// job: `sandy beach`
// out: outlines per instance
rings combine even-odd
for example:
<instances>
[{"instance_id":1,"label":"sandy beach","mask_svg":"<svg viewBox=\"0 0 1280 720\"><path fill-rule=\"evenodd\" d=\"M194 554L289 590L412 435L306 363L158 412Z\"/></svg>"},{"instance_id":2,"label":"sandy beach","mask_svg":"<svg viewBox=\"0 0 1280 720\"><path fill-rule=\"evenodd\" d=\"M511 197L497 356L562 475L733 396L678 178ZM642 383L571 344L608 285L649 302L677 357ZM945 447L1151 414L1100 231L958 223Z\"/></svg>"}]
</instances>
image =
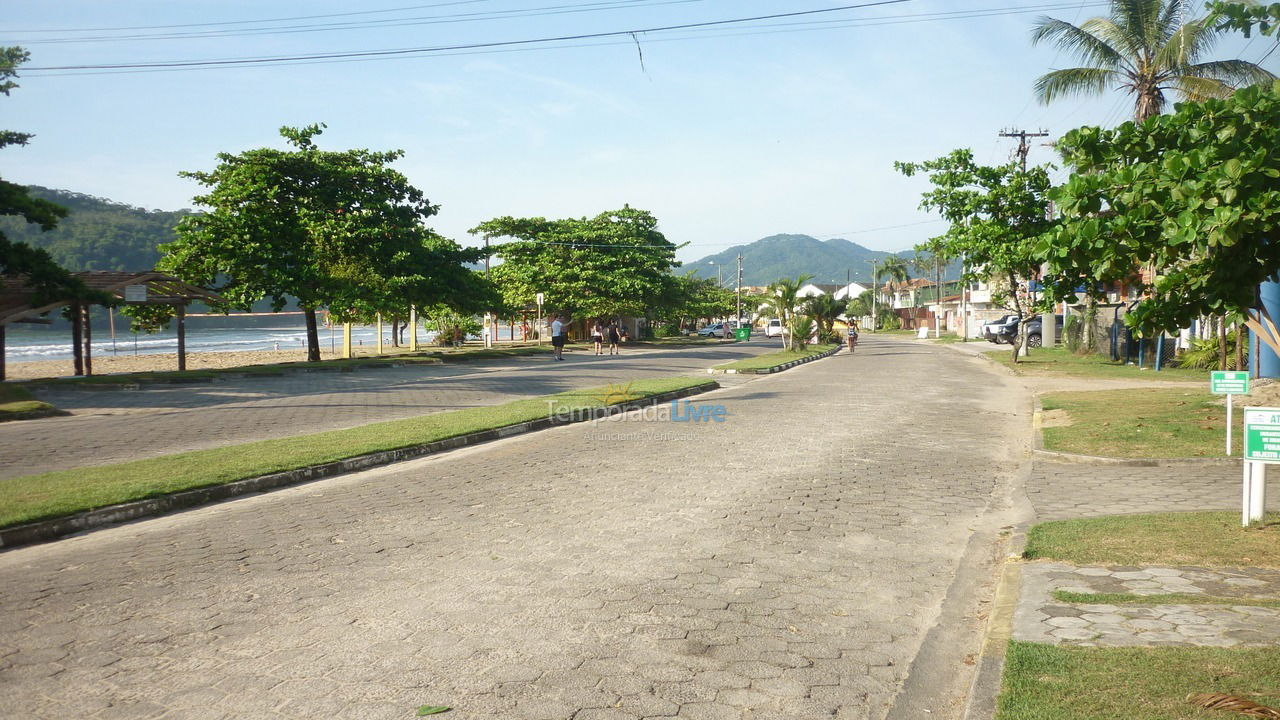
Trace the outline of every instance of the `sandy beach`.
<instances>
[{"instance_id":1,"label":"sandy beach","mask_svg":"<svg viewBox=\"0 0 1280 720\"><path fill-rule=\"evenodd\" d=\"M234 367L287 362L306 361L306 350L300 349L269 351L220 352L187 353L187 370L193 370ZM93 375L177 370L177 353L163 354L95 355L92 359ZM6 380L24 380L70 376L74 373L73 360L67 359L18 362L6 363ZM322 350L321 359L333 359L337 355L327 350Z\"/></svg>"}]
</instances>

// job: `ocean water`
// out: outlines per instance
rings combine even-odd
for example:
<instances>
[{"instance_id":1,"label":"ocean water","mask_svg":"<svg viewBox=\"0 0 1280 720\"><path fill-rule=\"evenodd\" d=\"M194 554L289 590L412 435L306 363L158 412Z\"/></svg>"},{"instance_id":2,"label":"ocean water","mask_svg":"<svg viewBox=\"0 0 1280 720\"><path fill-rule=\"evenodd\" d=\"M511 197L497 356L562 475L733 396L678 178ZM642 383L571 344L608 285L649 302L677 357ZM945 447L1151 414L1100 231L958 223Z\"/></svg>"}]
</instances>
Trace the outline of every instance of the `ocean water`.
<instances>
[{"instance_id":1,"label":"ocean water","mask_svg":"<svg viewBox=\"0 0 1280 720\"><path fill-rule=\"evenodd\" d=\"M305 347L305 327L300 319L296 325L283 322L269 326L246 328L205 328L188 326L186 334L186 352L220 352L301 349ZM6 328L4 351L7 363L43 360L63 360L72 358L72 343L70 329L29 329L11 325ZM137 334L117 331L114 341L107 329L95 326L93 330L92 352L94 356L177 353L177 332L172 329L154 334ZM341 327L331 329L320 327L319 337L322 350L339 349L343 340ZM362 346L376 345L376 326L355 326L352 332L353 345ZM419 328L418 337L420 343L429 342L435 334ZM390 343L390 325L383 327L384 342ZM504 327L499 337L507 338ZM407 330L403 336L407 342L409 336Z\"/></svg>"}]
</instances>

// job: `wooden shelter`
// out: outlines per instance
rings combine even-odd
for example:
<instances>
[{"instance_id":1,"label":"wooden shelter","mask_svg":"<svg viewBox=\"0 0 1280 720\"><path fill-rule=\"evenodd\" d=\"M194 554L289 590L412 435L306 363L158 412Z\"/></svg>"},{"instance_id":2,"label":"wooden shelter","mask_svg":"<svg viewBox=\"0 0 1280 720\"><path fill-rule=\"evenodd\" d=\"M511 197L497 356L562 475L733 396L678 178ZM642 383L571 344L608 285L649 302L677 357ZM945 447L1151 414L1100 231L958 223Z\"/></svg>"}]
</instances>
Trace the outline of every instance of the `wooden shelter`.
<instances>
[{"instance_id":1,"label":"wooden shelter","mask_svg":"<svg viewBox=\"0 0 1280 720\"><path fill-rule=\"evenodd\" d=\"M178 345L178 370L185 370L185 307L193 301L217 302L222 298L210 291L184 282L173 276L154 271L136 272L112 271L81 271L70 273L91 289L112 295L129 305L169 305L174 306ZM91 332L89 309L91 304L67 297L37 306L33 305L35 293L22 276L5 276L0 279L0 380L5 379L5 350L4 329L9 324L17 322L41 322L39 316L66 306L71 306L72 336L75 375L92 375Z\"/></svg>"}]
</instances>

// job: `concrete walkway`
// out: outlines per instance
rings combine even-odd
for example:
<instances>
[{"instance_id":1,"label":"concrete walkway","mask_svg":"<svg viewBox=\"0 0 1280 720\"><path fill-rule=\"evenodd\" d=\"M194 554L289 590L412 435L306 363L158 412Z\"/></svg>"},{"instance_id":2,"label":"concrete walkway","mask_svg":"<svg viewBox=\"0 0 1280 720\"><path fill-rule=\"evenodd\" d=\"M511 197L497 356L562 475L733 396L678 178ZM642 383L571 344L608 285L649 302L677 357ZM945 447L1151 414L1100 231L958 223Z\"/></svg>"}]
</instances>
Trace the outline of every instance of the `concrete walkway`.
<instances>
[{"instance_id":1,"label":"concrete walkway","mask_svg":"<svg viewBox=\"0 0 1280 720\"><path fill-rule=\"evenodd\" d=\"M857 350L700 397L694 403L725 405L725 423L681 423L638 416L566 427L0 555L0 716L32 718L408 718L423 703L452 706L451 718L612 720L622 718L775 718L779 720L958 716L968 684L965 656L978 650L978 596L961 590L966 576L988 574L966 548L993 546L1025 456L1030 407L1015 386L976 361L908 341L869 338ZM930 711L898 712L905 702Z\"/></svg>"}]
</instances>

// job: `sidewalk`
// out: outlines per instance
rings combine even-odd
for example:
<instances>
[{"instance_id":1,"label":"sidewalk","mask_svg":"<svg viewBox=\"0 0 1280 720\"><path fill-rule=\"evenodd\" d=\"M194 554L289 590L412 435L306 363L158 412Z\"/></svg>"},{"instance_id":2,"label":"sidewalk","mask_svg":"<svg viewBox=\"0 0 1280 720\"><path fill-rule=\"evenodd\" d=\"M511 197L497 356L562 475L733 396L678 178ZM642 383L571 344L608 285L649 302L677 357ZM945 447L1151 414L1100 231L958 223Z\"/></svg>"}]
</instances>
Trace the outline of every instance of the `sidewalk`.
<instances>
[{"instance_id":1,"label":"sidewalk","mask_svg":"<svg viewBox=\"0 0 1280 720\"><path fill-rule=\"evenodd\" d=\"M775 343L751 342L719 346L632 350L616 357L597 357L585 352L566 353L564 363L552 363L549 355L442 365L392 367L347 373L297 373L281 377L233 378L195 384L149 386L135 391L96 391L65 389L41 391L38 398L70 412L72 416L0 423L0 479L56 470L128 461L167 454L338 429L450 410L499 404L507 401L644 378L677 375L706 375L706 367L774 350ZM727 376L722 384L740 382Z\"/></svg>"},{"instance_id":2,"label":"sidewalk","mask_svg":"<svg viewBox=\"0 0 1280 720\"><path fill-rule=\"evenodd\" d=\"M1084 647L1280 647L1280 608L1257 606L1257 599L1280 600L1280 570L1261 568L1078 566L1060 562L1011 560L1004 576L1003 596L1014 600L1005 617L993 617L987 650L996 660L985 658L967 716L972 720L992 718L1002 681L1004 640ZM1211 464L1166 462L1158 467L1066 463L1036 456L1025 489L1035 517L1022 528L1049 521L1144 513L1240 510L1241 469L1238 463ZM1184 382L1018 375L1018 379L1033 394L1069 390L1106 390L1139 387L1199 386ZM1200 595L1222 599L1238 598L1241 603L1127 605L1071 603L1055 598L1054 592L1135 595ZM984 342L949 346L974 357L992 348ZM1280 510L1280 493L1271 493L1269 509Z\"/></svg>"}]
</instances>

